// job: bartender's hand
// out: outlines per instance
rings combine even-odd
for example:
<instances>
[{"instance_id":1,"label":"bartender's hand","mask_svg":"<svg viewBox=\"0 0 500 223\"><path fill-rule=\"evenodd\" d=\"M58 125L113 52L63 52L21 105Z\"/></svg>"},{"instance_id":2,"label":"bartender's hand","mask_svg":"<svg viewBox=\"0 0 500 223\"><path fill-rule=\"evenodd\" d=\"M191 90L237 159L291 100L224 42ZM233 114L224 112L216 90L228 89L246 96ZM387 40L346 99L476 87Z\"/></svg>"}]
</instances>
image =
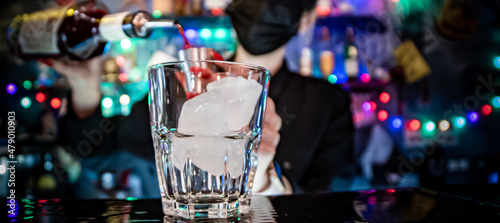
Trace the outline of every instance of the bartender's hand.
<instances>
[{"instance_id":1,"label":"bartender's hand","mask_svg":"<svg viewBox=\"0 0 500 223\"><path fill-rule=\"evenodd\" d=\"M82 119L89 116L94 113L100 102L101 95L100 91L101 69L101 57L96 57L85 62L71 61L66 59L56 60L51 60L52 68L63 75L67 78L72 88L72 103L73 109L78 118L82 118Z\"/></svg>"}]
</instances>

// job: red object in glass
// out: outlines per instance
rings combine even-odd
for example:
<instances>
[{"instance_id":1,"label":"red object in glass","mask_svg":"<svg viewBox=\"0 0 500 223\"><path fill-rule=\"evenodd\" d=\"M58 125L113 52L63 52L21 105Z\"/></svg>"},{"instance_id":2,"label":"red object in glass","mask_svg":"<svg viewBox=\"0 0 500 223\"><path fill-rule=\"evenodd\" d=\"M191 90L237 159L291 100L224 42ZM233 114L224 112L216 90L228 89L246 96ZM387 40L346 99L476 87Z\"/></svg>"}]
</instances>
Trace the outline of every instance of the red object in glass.
<instances>
[{"instance_id":1,"label":"red object in glass","mask_svg":"<svg viewBox=\"0 0 500 223\"><path fill-rule=\"evenodd\" d=\"M187 92L186 95L186 97L188 100L193 98L201 94L199 93Z\"/></svg>"},{"instance_id":2,"label":"red object in glass","mask_svg":"<svg viewBox=\"0 0 500 223\"><path fill-rule=\"evenodd\" d=\"M210 79L212 76L212 72L208 69L200 67L190 67L190 71L196 75L198 75L203 79Z\"/></svg>"},{"instance_id":3,"label":"red object in glass","mask_svg":"<svg viewBox=\"0 0 500 223\"><path fill-rule=\"evenodd\" d=\"M482 114L486 116L490 115L492 112L492 107L490 105L486 104L487 105L483 105L481 109Z\"/></svg>"},{"instance_id":4,"label":"red object in glass","mask_svg":"<svg viewBox=\"0 0 500 223\"><path fill-rule=\"evenodd\" d=\"M183 27L178 23L176 23L176 27L178 31L182 37L184 41L184 44L183 49L187 49L191 47L191 45L186 36L185 37L185 32Z\"/></svg>"},{"instance_id":5,"label":"red object in glass","mask_svg":"<svg viewBox=\"0 0 500 223\"><path fill-rule=\"evenodd\" d=\"M382 92L379 97L379 99L383 104L384 102L384 104L389 102L390 100L390 94L386 92Z\"/></svg>"},{"instance_id":6,"label":"red object in glass","mask_svg":"<svg viewBox=\"0 0 500 223\"><path fill-rule=\"evenodd\" d=\"M410 121L409 125L409 129L413 131L417 131L420 127L421 125L420 121L419 121L415 119L411 121Z\"/></svg>"}]
</instances>

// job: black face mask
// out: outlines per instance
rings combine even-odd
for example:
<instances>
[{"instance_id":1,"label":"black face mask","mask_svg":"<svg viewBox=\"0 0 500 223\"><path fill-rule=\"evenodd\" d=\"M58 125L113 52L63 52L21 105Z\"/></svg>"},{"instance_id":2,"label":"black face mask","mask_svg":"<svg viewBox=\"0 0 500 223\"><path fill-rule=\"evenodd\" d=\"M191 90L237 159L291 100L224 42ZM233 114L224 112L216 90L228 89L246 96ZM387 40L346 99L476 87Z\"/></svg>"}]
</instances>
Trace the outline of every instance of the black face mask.
<instances>
[{"instance_id":1,"label":"black face mask","mask_svg":"<svg viewBox=\"0 0 500 223\"><path fill-rule=\"evenodd\" d=\"M268 53L282 46L293 36L297 33L301 18L303 12L311 10L316 4L316 0L233 0L228 6L226 10L231 19L234 28L235 28L240 44L250 53L254 55L259 55Z\"/></svg>"}]
</instances>

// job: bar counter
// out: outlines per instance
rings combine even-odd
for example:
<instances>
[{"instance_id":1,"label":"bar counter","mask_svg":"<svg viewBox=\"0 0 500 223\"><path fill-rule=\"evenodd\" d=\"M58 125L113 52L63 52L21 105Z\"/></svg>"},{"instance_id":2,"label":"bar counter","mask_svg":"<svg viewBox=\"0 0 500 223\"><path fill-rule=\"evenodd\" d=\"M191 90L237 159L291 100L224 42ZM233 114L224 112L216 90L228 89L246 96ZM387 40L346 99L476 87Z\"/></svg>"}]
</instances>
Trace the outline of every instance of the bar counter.
<instances>
[{"instance_id":1,"label":"bar counter","mask_svg":"<svg viewBox=\"0 0 500 223\"><path fill-rule=\"evenodd\" d=\"M373 190L352 192L342 192L319 194L310 194L266 197L262 196L253 196L251 213L228 219L209 219L193 220L174 218L163 215L160 199L142 199L128 198L124 200L94 200L60 199L32 200L24 199L18 200L17 213L9 216L6 209L5 219L0 222L310 222L458 222L500 222L500 187L496 185L456 185L431 188L416 188ZM10 202L4 198L3 202Z\"/></svg>"}]
</instances>

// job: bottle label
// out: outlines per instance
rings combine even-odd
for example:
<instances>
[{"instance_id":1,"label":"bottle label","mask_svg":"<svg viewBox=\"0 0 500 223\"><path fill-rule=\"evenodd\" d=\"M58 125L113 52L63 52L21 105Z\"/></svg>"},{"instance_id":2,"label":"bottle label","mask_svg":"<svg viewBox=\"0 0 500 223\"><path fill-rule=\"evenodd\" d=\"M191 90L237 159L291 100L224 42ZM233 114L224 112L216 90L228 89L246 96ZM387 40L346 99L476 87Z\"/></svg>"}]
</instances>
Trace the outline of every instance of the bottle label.
<instances>
[{"instance_id":1,"label":"bottle label","mask_svg":"<svg viewBox=\"0 0 500 223\"><path fill-rule=\"evenodd\" d=\"M58 45L58 30L65 16L67 9L71 6L63 6L65 7L54 8L36 12L25 16L24 17L22 25L20 29L19 43L22 51L26 54L59 54L60 52Z\"/></svg>"},{"instance_id":2,"label":"bottle label","mask_svg":"<svg viewBox=\"0 0 500 223\"><path fill-rule=\"evenodd\" d=\"M100 35L104 38L109 41L119 41L126 38L129 38L125 33L123 30L123 22L126 16L130 14L130 12L124 12L120 13L105 15L101 20L99 24L99 29Z\"/></svg>"}]
</instances>

